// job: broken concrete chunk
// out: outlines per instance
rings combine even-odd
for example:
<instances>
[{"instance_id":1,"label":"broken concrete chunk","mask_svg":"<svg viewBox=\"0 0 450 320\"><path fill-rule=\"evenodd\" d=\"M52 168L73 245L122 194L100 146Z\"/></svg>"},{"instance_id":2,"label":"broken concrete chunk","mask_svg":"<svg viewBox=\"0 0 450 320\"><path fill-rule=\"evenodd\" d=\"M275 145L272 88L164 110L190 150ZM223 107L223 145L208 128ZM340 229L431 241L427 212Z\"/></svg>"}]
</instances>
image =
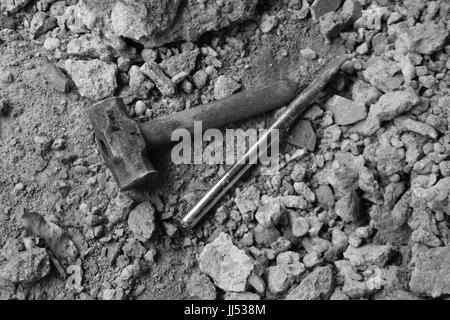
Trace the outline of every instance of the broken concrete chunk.
<instances>
[{"instance_id":1,"label":"broken concrete chunk","mask_svg":"<svg viewBox=\"0 0 450 320\"><path fill-rule=\"evenodd\" d=\"M312 127L310 122L306 120L298 120L296 124L292 126L290 130L287 138L287 142L300 148L305 148L310 151L314 151L316 144L317 140L316 135Z\"/></svg>"},{"instance_id":2,"label":"broken concrete chunk","mask_svg":"<svg viewBox=\"0 0 450 320\"><path fill-rule=\"evenodd\" d=\"M231 95L241 88L241 85L232 79L226 76L222 75L217 78L215 82L214 89L214 96L216 100L219 100L227 97Z\"/></svg>"},{"instance_id":3,"label":"broken concrete chunk","mask_svg":"<svg viewBox=\"0 0 450 320\"><path fill-rule=\"evenodd\" d=\"M347 26L352 24L361 16L361 12L362 8L359 1L353 0L346 0L342 8L339 12L329 12L321 16L319 22L320 31L326 40L330 41L337 36Z\"/></svg>"},{"instance_id":4,"label":"broken concrete chunk","mask_svg":"<svg viewBox=\"0 0 450 320\"><path fill-rule=\"evenodd\" d=\"M357 104L365 106L368 106L377 102L378 98L381 96L381 92L377 89L366 82L362 80L358 80L353 84L352 91L352 100Z\"/></svg>"},{"instance_id":5,"label":"broken concrete chunk","mask_svg":"<svg viewBox=\"0 0 450 320\"><path fill-rule=\"evenodd\" d=\"M397 36L395 44L397 50L402 53L411 52L416 52L425 55L430 55L442 48L445 44L449 34L449 32L443 24L439 24L432 21L427 21L423 23L419 23L412 27L406 22L402 22L392 26L389 31Z\"/></svg>"},{"instance_id":6,"label":"broken concrete chunk","mask_svg":"<svg viewBox=\"0 0 450 320\"><path fill-rule=\"evenodd\" d=\"M396 118L394 122L396 127L400 130L404 130L414 132L428 137L432 139L437 139L438 135L437 131L431 126L425 123L416 121L406 116L402 116L404 117L400 117Z\"/></svg>"},{"instance_id":7,"label":"broken concrete chunk","mask_svg":"<svg viewBox=\"0 0 450 320\"><path fill-rule=\"evenodd\" d=\"M400 64L397 62L389 60L385 58L373 56L367 61L367 66L363 73L364 79L370 83L375 87L381 91L386 93L394 90L400 88L400 87L404 81L403 76L400 74L401 68Z\"/></svg>"},{"instance_id":8,"label":"broken concrete chunk","mask_svg":"<svg viewBox=\"0 0 450 320\"><path fill-rule=\"evenodd\" d=\"M157 88L161 93L162 95L167 96L171 96L175 94L175 88L173 83L172 83L170 78L166 76L160 66L155 62L149 61L142 66L140 70L154 82Z\"/></svg>"},{"instance_id":9,"label":"broken concrete chunk","mask_svg":"<svg viewBox=\"0 0 450 320\"><path fill-rule=\"evenodd\" d=\"M231 238L228 234L222 232L213 242L206 245L201 254L199 260L200 269L211 277L217 286L226 291L241 292L245 291L247 284L247 280L254 268L254 265L250 257L247 256L244 252L233 245Z\"/></svg>"},{"instance_id":10,"label":"broken concrete chunk","mask_svg":"<svg viewBox=\"0 0 450 320\"><path fill-rule=\"evenodd\" d=\"M298 286L294 287L289 293L286 298L286 300L317 300L321 299L326 300L331 294L333 289L334 283L333 279L332 270L328 265L324 267L318 267L305 278L301 282Z\"/></svg>"},{"instance_id":11,"label":"broken concrete chunk","mask_svg":"<svg viewBox=\"0 0 450 320\"><path fill-rule=\"evenodd\" d=\"M27 283L37 281L41 279L50 273L50 261L46 251L44 248L32 248L32 249L17 253L10 258L7 262L0 266L0 277L13 283Z\"/></svg>"},{"instance_id":12,"label":"broken concrete chunk","mask_svg":"<svg viewBox=\"0 0 450 320\"><path fill-rule=\"evenodd\" d=\"M77 38L72 39L67 45L67 53L74 56L81 57L90 57L99 58L103 59L110 58L112 54L108 46L102 43L100 39L90 34L87 34Z\"/></svg>"},{"instance_id":13,"label":"broken concrete chunk","mask_svg":"<svg viewBox=\"0 0 450 320\"><path fill-rule=\"evenodd\" d=\"M366 118L366 110L364 105L358 104L352 101L338 95L334 95L331 99L327 101L326 105L326 109L332 112L335 123L339 125L350 125L362 120Z\"/></svg>"},{"instance_id":14,"label":"broken concrete chunk","mask_svg":"<svg viewBox=\"0 0 450 320\"><path fill-rule=\"evenodd\" d=\"M195 67L196 60L200 52L198 48L187 52L183 52L179 54L167 58L161 62L160 67L169 77L173 77L178 74L182 72L186 72L187 74L191 74Z\"/></svg>"},{"instance_id":15,"label":"broken concrete chunk","mask_svg":"<svg viewBox=\"0 0 450 320\"><path fill-rule=\"evenodd\" d=\"M46 13L39 11L33 17L30 23L30 30L32 37L32 39L36 39L40 36L57 27L56 19L53 17L48 17Z\"/></svg>"},{"instance_id":16,"label":"broken concrete chunk","mask_svg":"<svg viewBox=\"0 0 450 320\"><path fill-rule=\"evenodd\" d=\"M415 266L412 272L411 280L409 284L411 291L418 295L431 297L433 298L437 298L441 296L450 294L450 248L448 247L442 247L422 250L416 254L414 260Z\"/></svg>"},{"instance_id":17,"label":"broken concrete chunk","mask_svg":"<svg viewBox=\"0 0 450 320\"><path fill-rule=\"evenodd\" d=\"M215 286L207 276L203 274L199 273L194 273L189 279L187 285L187 289L189 296L203 300L215 300L217 295Z\"/></svg>"},{"instance_id":18,"label":"broken concrete chunk","mask_svg":"<svg viewBox=\"0 0 450 320\"><path fill-rule=\"evenodd\" d=\"M263 205L259 207L258 211L256 213L255 217L258 222L266 227L270 227L275 226L278 222L283 212L280 203L276 198L272 198L266 197Z\"/></svg>"},{"instance_id":19,"label":"broken concrete chunk","mask_svg":"<svg viewBox=\"0 0 450 320\"><path fill-rule=\"evenodd\" d=\"M109 203L105 212L105 215L108 219L110 227L118 223L126 220L134 202L131 198L124 193L119 193L116 198L112 199Z\"/></svg>"},{"instance_id":20,"label":"broken concrete chunk","mask_svg":"<svg viewBox=\"0 0 450 320\"><path fill-rule=\"evenodd\" d=\"M128 227L133 233L135 237L144 241L149 240L151 237L155 228L154 215L155 211L152 205L148 202L143 202L132 209L128 217Z\"/></svg>"},{"instance_id":21,"label":"broken concrete chunk","mask_svg":"<svg viewBox=\"0 0 450 320\"><path fill-rule=\"evenodd\" d=\"M310 229L310 226L308 220L303 217L298 217L292 220L292 233L294 237L302 237L307 234Z\"/></svg>"},{"instance_id":22,"label":"broken concrete chunk","mask_svg":"<svg viewBox=\"0 0 450 320\"><path fill-rule=\"evenodd\" d=\"M140 0L136 1L126 0L115 2L111 15L112 28L116 35L133 39L143 44L147 47L157 47L167 43L179 40L194 41L206 32L220 29L228 26L233 23L239 23L251 18L254 14L257 0L228 0L220 2L211 1L205 2L172 0L166 1L151 0L153 1Z\"/></svg>"},{"instance_id":23,"label":"broken concrete chunk","mask_svg":"<svg viewBox=\"0 0 450 320\"><path fill-rule=\"evenodd\" d=\"M406 90L402 91L389 92L380 97L377 103L370 108L367 118L364 122L354 127L354 130L359 133L366 135L373 135L380 127L382 122L391 120L397 116L407 111L420 102L419 98L412 88L407 88Z\"/></svg>"},{"instance_id":24,"label":"broken concrete chunk","mask_svg":"<svg viewBox=\"0 0 450 320\"><path fill-rule=\"evenodd\" d=\"M68 59L65 63L65 68L75 83L81 95L94 100L100 100L112 96L117 88L117 81L116 79L117 69L116 65L107 63L100 60L92 60L88 61L74 60Z\"/></svg>"},{"instance_id":25,"label":"broken concrete chunk","mask_svg":"<svg viewBox=\"0 0 450 320\"><path fill-rule=\"evenodd\" d=\"M70 85L69 80L62 70L60 69L55 65L49 62L44 62L41 67L41 73L47 81L53 85L55 89L56 89L61 92L64 93L68 92Z\"/></svg>"},{"instance_id":26,"label":"broken concrete chunk","mask_svg":"<svg viewBox=\"0 0 450 320\"><path fill-rule=\"evenodd\" d=\"M312 18L315 20L319 19L321 16L327 13L332 11L336 11L339 7L341 3L341 0L315 0L310 7Z\"/></svg>"},{"instance_id":27,"label":"broken concrete chunk","mask_svg":"<svg viewBox=\"0 0 450 320\"><path fill-rule=\"evenodd\" d=\"M267 269L267 278L268 288L271 293L278 294L285 292L295 281L299 280L298 278L304 273L305 269L304 265L299 262L295 262L291 264L283 264L272 266Z\"/></svg>"},{"instance_id":28,"label":"broken concrete chunk","mask_svg":"<svg viewBox=\"0 0 450 320\"><path fill-rule=\"evenodd\" d=\"M18 12L25 7L32 1L30 0L1 0L0 3L0 11L5 11L10 14L14 14Z\"/></svg>"},{"instance_id":29,"label":"broken concrete chunk","mask_svg":"<svg viewBox=\"0 0 450 320\"><path fill-rule=\"evenodd\" d=\"M243 215L255 212L259 206L260 202L260 191L253 186L251 186L243 190L236 189L236 193L235 202L239 212Z\"/></svg>"},{"instance_id":30,"label":"broken concrete chunk","mask_svg":"<svg viewBox=\"0 0 450 320\"><path fill-rule=\"evenodd\" d=\"M353 191L347 193L338 200L335 204L335 211L338 216L341 217L344 222L351 222L355 220L359 217L360 201L355 191L351 190Z\"/></svg>"},{"instance_id":31,"label":"broken concrete chunk","mask_svg":"<svg viewBox=\"0 0 450 320\"><path fill-rule=\"evenodd\" d=\"M369 244L361 247L356 248L349 246L344 253L344 257L349 260L353 267L359 270L363 270L373 265L381 267L385 266L388 261L391 257L393 250L392 246L390 244L384 245L377 245Z\"/></svg>"}]
</instances>

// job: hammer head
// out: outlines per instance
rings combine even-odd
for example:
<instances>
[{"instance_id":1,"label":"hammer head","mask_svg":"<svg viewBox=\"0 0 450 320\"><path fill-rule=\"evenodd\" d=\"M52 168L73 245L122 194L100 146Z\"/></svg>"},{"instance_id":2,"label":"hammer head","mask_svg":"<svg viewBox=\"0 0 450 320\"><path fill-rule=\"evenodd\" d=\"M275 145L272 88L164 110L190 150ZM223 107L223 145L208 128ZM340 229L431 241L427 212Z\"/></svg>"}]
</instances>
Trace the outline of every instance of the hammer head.
<instances>
[{"instance_id":1,"label":"hammer head","mask_svg":"<svg viewBox=\"0 0 450 320\"><path fill-rule=\"evenodd\" d=\"M121 98L115 97L98 102L89 111L89 117L93 127L97 144L106 165L112 173L120 189L124 190L132 188L138 185L149 181L157 172L147 158L147 148L137 123L128 117L125 105Z\"/></svg>"}]
</instances>

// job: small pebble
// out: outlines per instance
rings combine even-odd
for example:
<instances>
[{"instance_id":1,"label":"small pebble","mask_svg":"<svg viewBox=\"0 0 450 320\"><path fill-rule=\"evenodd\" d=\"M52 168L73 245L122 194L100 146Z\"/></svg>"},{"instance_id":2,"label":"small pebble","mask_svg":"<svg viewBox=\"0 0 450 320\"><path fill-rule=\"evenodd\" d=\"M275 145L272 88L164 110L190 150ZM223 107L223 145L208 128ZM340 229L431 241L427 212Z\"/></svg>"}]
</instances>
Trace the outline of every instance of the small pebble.
<instances>
[{"instance_id":1,"label":"small pebble","mask_svg":"<svg viewBox=\"0 0 450 320\"><path fill-rule=\"evenodd\" d=\"M45 40L43 45L46 50L51 51L56 49L60 47L61 43L61 42L58 38L54 38L50 37Z\"/></svg>"},{"instance_id":2,"label":"small pebble","mask_svg":"<svg viewBox=\"0 0 450 320\"><path fill-rule=\"evenodd\" d=\"M143 115L146 111L147 107L145 103L140 100L136 102L135 107L135 113L138 115Z\"/></svg>"},{"instance_id":3,"label":"small pebble","mask_svg":"<svg viewBox=\"0 0 450 320\"><path fill-rule=\"evenodd\" d=\"M308 59L306 60L311 60L315 59L317 55L315 51L308 47L300 51L301 54L303 58Z\"/></svg>"}]
</instances>

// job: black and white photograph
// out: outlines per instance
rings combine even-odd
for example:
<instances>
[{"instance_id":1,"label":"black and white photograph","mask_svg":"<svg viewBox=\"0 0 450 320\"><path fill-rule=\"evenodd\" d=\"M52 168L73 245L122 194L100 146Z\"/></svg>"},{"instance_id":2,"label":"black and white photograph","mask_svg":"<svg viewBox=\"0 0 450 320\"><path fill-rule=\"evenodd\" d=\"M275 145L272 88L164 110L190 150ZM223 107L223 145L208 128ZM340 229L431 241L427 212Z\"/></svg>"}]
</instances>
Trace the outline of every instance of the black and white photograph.
<instances>
[{"instance_id":1,"label":"black and white photograph","mask_svg":"<svg viewBox=\"0 0 450 320\"><path fill-rule=\"evenodd\" d=\"M6 303L17 301L116 301L146 301L148 310L164 309L178 317L274 319L283 308L302 309L298 301L329 300L449 300L450 287L450 0L0 0L0 299Z\"/></svg>"}]
</instances>

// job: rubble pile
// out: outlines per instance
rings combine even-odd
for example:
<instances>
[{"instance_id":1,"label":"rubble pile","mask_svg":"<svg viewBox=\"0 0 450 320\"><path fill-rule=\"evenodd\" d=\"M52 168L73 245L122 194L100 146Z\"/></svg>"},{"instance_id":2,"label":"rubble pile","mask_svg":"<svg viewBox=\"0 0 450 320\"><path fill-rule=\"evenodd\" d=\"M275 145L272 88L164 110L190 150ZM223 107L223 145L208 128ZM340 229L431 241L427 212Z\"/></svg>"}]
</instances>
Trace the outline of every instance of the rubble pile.
<instances>
[{"instance_id":1,"label":"rubble pile","mask_svg":"<svg viewBox=\"0 0 450 320\"><path fill-rule=\"evenodd\" d=\"M18 1L0 0L0 9L21 23L19 28L13 20L1 20L1 36L10 36L19 31L40 47L38 70L53 91L91 103L117 95L125 99L130 117L143 122L159 116L230 96L249 84L245 72L253 74L251 55L270 42L287 43L301 34L289 34L290 27L311 26L324 48L338 46L352 57L342 66L342 72L293 127L281 151L279 171L271 175L262 174L269 167L261 167L244 179L190 235L180 233L174 219L195 204L195 191L203 190L225 171L225 166L208 166L186 178L184 169L175 169L167 192L141 191L121 193L104 169L92 139L89 152L72 153L64 136L54 138L38 135L31 138L34 152L44 163L37 173L53 170L53 181L50 172L28 183L16 177L7 182L13 196L28 198L46 188L54 190L48 220L67 219L65 225L80 229L76 242L83 248L81 257L86 278L71 297L101 299L125 299L145 294L147 283L141 280L148 274L161 281L171 262L162 267L158 257L174 243L191 254L183 263L181 279L170 279L174 283L183 283L183 294L173 288L174 295L203 299L264 299L317 300L446 298L450 293L449 261L450 229L450 137L449 133L450 107L450 6L447 1L334 0L272 1L243 0L207 1L188 0L146 1L142 0ZM52 255L41 246L24 246L14 241L0 241L0 278L17 285L46 281L51 275ZM302 46L293 60L308 65L322 66L329 57L318 47ZM21 118L0 90L1 118ZM5 72L0 76L1 89L14 85L14 76ZM280 47L273 61L288 59L291 53ZM78 218L69 218L63 213L71 209ZM9 297L21 298L20 292L12 290Z\"/></svg>"}]
</instances>

